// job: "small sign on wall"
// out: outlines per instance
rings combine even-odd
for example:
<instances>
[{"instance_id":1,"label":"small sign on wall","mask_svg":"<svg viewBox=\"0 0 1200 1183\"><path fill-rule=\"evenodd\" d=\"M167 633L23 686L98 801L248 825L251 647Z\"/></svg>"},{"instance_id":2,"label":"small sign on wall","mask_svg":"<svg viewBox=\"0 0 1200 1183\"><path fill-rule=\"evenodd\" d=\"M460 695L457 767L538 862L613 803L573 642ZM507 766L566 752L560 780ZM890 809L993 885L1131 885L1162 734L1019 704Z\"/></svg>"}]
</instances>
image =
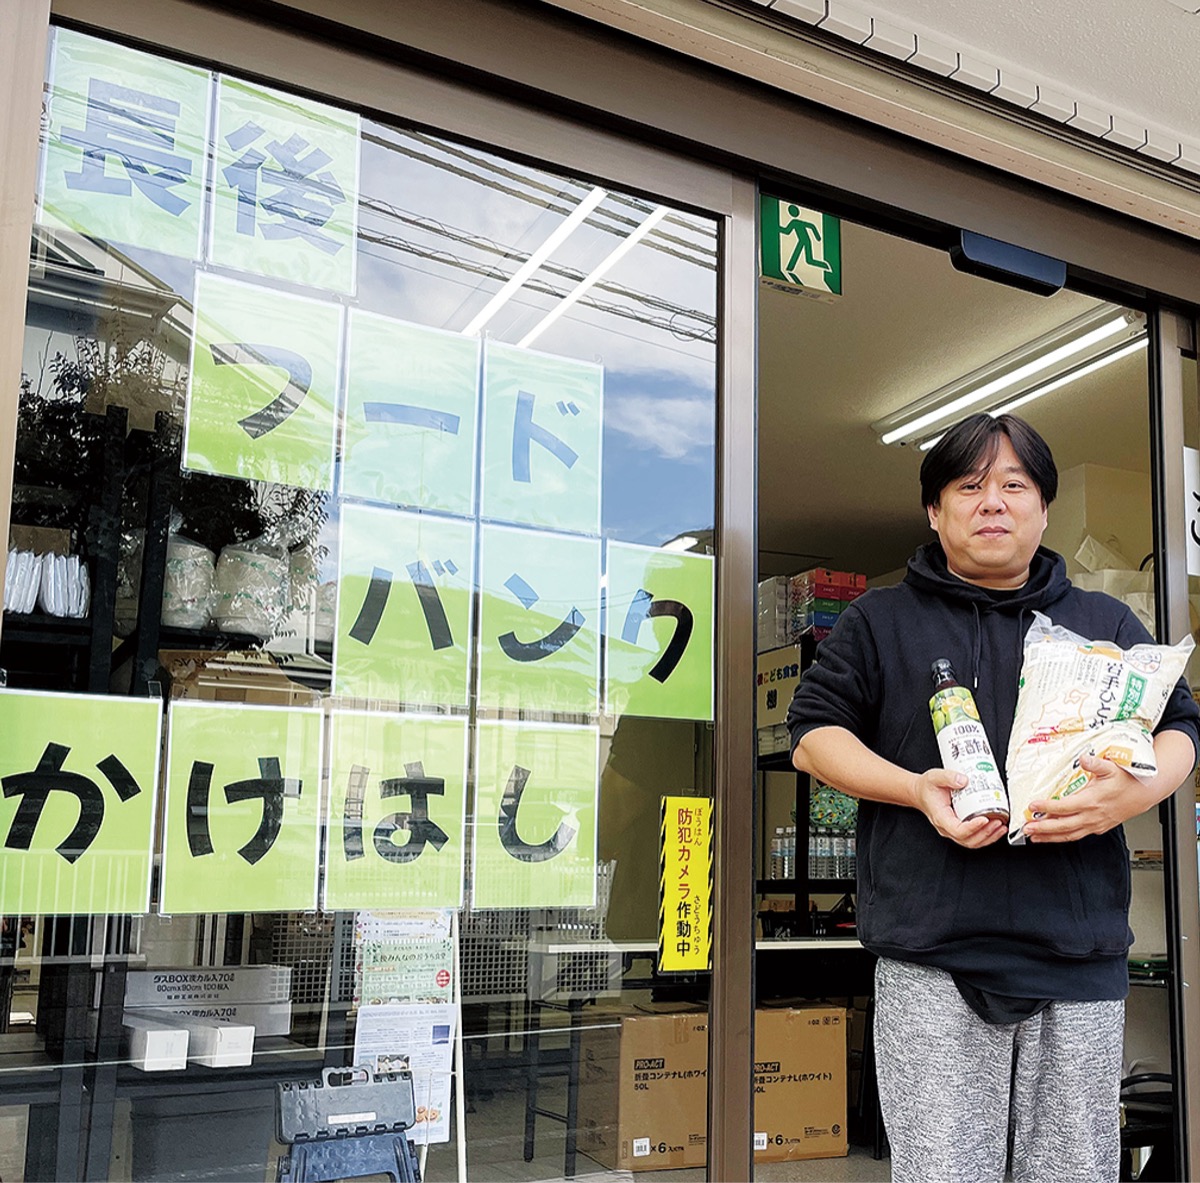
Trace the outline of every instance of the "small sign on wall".
<instances>
[{"instance_id":1,"label":"small sign on wall","mask_svg":"<svg viewBox=\"0 0 1200 1183\"><path fill-rule=\"evenodd\" d=\"M1200 575L1200 451L1194 448L1184 447L1184 459L1185 511L1187 526L1187 574L1192 575Z\"/></svg>"}]
</instances>

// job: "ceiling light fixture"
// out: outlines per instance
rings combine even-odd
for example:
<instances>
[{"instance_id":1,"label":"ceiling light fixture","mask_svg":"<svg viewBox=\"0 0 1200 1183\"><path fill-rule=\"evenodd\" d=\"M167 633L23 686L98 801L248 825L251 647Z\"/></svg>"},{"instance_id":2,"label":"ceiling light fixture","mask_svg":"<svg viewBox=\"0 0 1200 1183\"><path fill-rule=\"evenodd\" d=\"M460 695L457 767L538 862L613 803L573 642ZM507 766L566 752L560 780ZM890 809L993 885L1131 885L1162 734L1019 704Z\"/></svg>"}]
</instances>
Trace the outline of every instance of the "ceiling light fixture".
<instances>
[{"instance_id":1,"label":"ceiling light fixture","mask_svg":"<svg viewBox=\"0 0 1200 1183\"><path fill-rule=\"evenodd\" d=\"M527 347L576 302L637 244L670 212L667 206L659 206L654 209L604 260L573 289L537 324L518 342L518 347Z\"/></svg>"},{"instance_id":2,"label":"ceiling light fixture","mask_svg":"<svg viewBox=\"0 0 1200 1183\"><path fill-rule=\"evenodd\" d=\"M530 256L461 332L465 337L478 334L499 309L542 265L559 245L576 229L607 195L603 188L594 187L572 212Z\"/></svg>"},{"instance_id":3,"label":"ceiling light fixture","mask_svg":"<svg viewBox=\"0 0 1200 1183\"><path fill-rule=\"evenodd\" d=\"M1131 340L1145 335L1144 316L1108 304L1099 306L986 365L946 385L873 424L883 444L908 443L920 438L927 430L970 411L994 411L997 407L1025 399L1030 381L1037 378L1039 387L1059 388L1053 384L1059 377L1083 376L1075 371L1118 350Z\"/></svg>"},{"instance_id":4,"label":"ceiling light fixture","mask_svg":"<svg viewBox=\"0 0 1200 1183\"><path fill-rule=\"evenodd\" d=\"M991 409L987 412L994 416L1009 413L1045 395L1053 392L1079 379L1087 376L1147 347L1147 339L1144 335L1107 353L1095 360L1073 369L1061 376L1038 385L1014 399L1000 406ZM919 443L919 450L927 451L943 438L944 432Z\"/></svg>"}]
</instances>

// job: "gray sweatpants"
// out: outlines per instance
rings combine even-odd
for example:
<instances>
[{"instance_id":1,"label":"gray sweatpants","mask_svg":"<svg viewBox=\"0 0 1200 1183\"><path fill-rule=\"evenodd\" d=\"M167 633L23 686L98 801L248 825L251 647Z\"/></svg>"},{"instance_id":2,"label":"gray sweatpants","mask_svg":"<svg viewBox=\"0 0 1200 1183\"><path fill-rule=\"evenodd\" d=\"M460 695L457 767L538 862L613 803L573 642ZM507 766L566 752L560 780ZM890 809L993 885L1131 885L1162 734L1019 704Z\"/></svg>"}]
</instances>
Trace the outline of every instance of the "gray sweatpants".
<instances>
[{"instance_id":1,"label":"gray sweatpants","mask_svg":"<svg viewBox=\"0 0 1200 1183\"><path fill-rule=\"evenodd\" d=\"M1019 1183L1116 1183L1119 1159L1119 1087L1122 1063L1124 1006L1122 1001L1054 1002L1039 1014L1017 1024L986 1024L966 1005L948 973L916 964L880 959L876 968L875 1039L880 1101L891 1148L893 1183L999 1183L1004 1178L1010 1114L1013 1128L1012 1177Z\"/></svg>"}]
</instances>

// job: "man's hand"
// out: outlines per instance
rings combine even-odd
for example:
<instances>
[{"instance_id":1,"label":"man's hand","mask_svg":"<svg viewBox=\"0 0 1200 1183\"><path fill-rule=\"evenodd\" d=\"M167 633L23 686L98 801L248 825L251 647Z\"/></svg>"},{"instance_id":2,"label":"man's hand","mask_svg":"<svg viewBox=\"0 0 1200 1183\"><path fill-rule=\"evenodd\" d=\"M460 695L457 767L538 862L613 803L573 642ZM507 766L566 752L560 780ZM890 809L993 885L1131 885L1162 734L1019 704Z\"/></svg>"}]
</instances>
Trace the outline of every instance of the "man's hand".
<instances>
[{"instance_id":1,"label":"man's hand","mask_svg":"<svg viewBox=\"0 0 1200 1183\"><path fill-rule=\"evenodd\" d=\"M1029 808L1036 813L1043 813L1045 817L1026 823L1024 832L1032 842L1063 842L1076 841L1089 835L1105 833L1149 808L1159 799L1143 782L1113 762L1085 754L1079 765L1093 776L1090 783L1076 792L1060 799L1033 801Z\"/></svg>"},{"instance_id":2,"label":"man's hand","mask_svg":"<svg viewBox=\"0 0 1200 1183\"><path fill-rule=\"evenodd\" d=\"M960 821L955 814L951 801L952 792L967 785L967 779L964 775L941 769L931 769L921 775L914 776L912 787L912 805L924 813L940 835L964 847L974 849L990 845L1006 834L1006 823L981 817L965 822Z\"/></svg>"}]
</instances>

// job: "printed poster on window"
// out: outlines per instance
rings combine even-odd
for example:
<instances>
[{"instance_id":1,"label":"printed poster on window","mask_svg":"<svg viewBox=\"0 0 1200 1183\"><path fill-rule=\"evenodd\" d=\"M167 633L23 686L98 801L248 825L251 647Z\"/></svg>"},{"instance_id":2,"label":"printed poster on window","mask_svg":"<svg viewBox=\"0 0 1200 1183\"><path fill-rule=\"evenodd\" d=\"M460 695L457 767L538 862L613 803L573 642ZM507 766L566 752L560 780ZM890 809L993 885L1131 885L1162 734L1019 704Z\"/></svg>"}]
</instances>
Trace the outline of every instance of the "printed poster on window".
<instances>
[{"instance_id":1,"label":"printed poster on window","mask_svg":"<svg viewBox=\"0 0 1200 1183\"><path fill-rule=\"evenodd\" d=\"M52 31L53 45L47 92L45 142L38 206L39 222L103 240L193 259L200 254L211 74L207 71L61 28Z\"/></svg>"},{"instance_id":2,"label":"printed poster on window","mask_svg":"<svg viewBox=\"0 0 1200 1183\"><path fill-rule=\"evenodd\" d=\"M316 910L322 756L322 712L315 709L177 701L170 707L160 909L164 913L308 911Z\"/></svg>"},{"instance_id":3,"label":"printed poster on window","mask_svg":"<svg viewBox=\"0 0 1200 1183\"><path fill-rule=\"evenodd\" d=\"M604 378L601 365L531 351L488 340L485 347L483 393L483 457L481 512L485 518L571 532L598 534L600 529L601 493L601 452Z\"/></svg>"},{"instance_id":4,"label":"printed poster on window","mask_svg":"<svg viewBox=\"0 0 1200 1183\"><path fill-rule=\"evenodd\" d=\"M358 1010L355 1032L354 1064L368 1066L373 1072L408 1070L412 1073L417 1122L407 1134L417 1144L447 1142L450 1137L450 1111L454 1045L457 1008L451 1005L369 1005Z\"/></svg>"},{"instance_id":5,"label":"printed poster on window","mask_svg":"<svg viewBox=\"0 0 1200 1183\"><path fill-rule=\"evenodd\" d=\"M428 515L343 504L341 514L338 605L334 658L333 693L341 696L417 704L467 705L471 634L475 528L471 523Z\"/></svg>"},{"instance_id":6,"label":"printed poster on window","mask_svg":"<svg viewBox=\"0 0 1200 1183\"><path fill-rule=\"evenodd\" d=\"M0 866L0 914L132 914L148 912L158 777L162 708L159 700L0 690L0 785L0 833L4 834Z\"/></svg>"},{"instance_id":7,"label":"printed poster on window","mask_svg":"<svg viewBox=\"0 0 1200 1183\"><path fill-rule=\"evenodd\" d=\"M209 259L220 266L333 292L354 292L358 200L359 118L355 114L309 99L224 76L219 78L217 124L214 137L213 211Z\"/></svg>"},{"instance_id":8,"label":"printed poster on window","mask_svg":"<svg viewBox=\"0 0 1200 1183\"><path fill-rule=\"evenodd\" d=\"M355 916L355 986L353 1002L356 1007L398 1003L451 1003L454 999L454 949L450 911L357 912Z\"/></svg>"},{"instance_id":9,"label":"printed poster on window","mask_svg":"<svg viewBox=\"0 0 1200 1183\"><path fill-rule=\"evenodd\" d=\"M611 714L663 718L709 720L713 718L713 648L714 562L711 556L612 542L607 547L606 710Z\"/></svg>"},{"instance_id":10,"label":"printed poster on window","mask_svg":"<svg viewBox=\"0 0 1200 1183\"><path fill-rule=\"evenodd\" d=\"M320 490L332 490L336 425L336 403L342 315L339 306L202 272L197 275L184 446L183 467L199 472Z\"/></svg>"},{"instance_id":11,"label":"printed poster on window","mask_svg":"<svg viewBox=\"0 0 1200 1183\"><path fill-rule=\"evenodd\" d=\"M712 799L704 797L667 796L662 799L660 837L659 945L659 972L705 971L711 968L713 875L712 868Z\"/></svg>"},{"instance_id":12,"label":"printed poster on window","mask_svg":"<svg viewBox=\"0 0 1200 1183\"><path fill-rule=\"evenodd\" d=\"M593 714L597 713L599 688L600 540L485 524L481 531L480 590L481 594L479 700L484 706Z\"/></svg>"},{"instance_id":13,"label":"printed poster on window","mask_svg":"<svg viewBox=\"0 0 1200 1183\"><path fill-rule=\"evenodd\" d=\"M414 325L353 308L349 316L348 367L341 468L341 494L397 506L410 506L464 515L473 512L479 365L479 339Z\"/></svg>"},{"instance_id":14,"label":"printed poster on window","mask_svg":"<svg viewBox=\"0 0 1200 1183\"><path fill-rule=\"evenodd\" d=\"M326 832L323 906L326 911L361 909L456 908L461 905L465 839L468 720L464 717L336 711L332 715L329 808Z\"/></svg>"},{"instance_id":15,"label":"printed poster on window","mask_svg":"<svg viewBox=\"0 0 1200 1183\"><path fill-rule=\"evenodd\" d=\"M598 782L599 732L597 727L483 720L477 725L473 908L509 908L588 907L595 905L597 872L596 829Z\"/></svg>"}]
</instances>

